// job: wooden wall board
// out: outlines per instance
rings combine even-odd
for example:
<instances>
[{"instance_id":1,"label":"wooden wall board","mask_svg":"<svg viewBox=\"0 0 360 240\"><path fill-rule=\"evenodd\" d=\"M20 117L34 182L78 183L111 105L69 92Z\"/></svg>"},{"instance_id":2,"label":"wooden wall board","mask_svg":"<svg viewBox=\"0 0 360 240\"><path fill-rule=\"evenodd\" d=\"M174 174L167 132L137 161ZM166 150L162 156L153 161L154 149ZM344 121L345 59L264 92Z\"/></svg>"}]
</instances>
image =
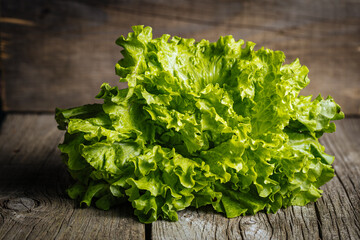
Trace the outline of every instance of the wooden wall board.
<instances>
[{"instance_id":1,"label":"wooden wall board","mask_svg":"<svg viewBox=\"0 0 360 240\"><path fill-rule=\"evenodd\" d=\"M2 101L4 111L53 111L55 107L70 107L93 102L102 82L109 82L113 85L127 86L117 82L118 79L114 72L114 64L121 58L120 49L114 43L117 37L130 31L132 25L141 24L152 26L155 38L164 33L186 37L192 37L198 40L205 38L215 42L220 35L232 34L236 39L241 38L269 48L284 51L289 62L297 58L310 69L311 84L304 90L302 94L333 96L347 114L360 114L360 73L359 69L360 55L360 2L355 0L307 1L292 0L288 1L273 0L239 1L226 0L222 1L209 0L193 1L178 0L162 1L149 1L145 0L127 1L122 0L112 1L46 1L42 0L32 1L21 1L1 0L1 23Z\"/></svg>"},{"instance_id":2,"label":"wooden wall board","mask_svg":"<svg viewBox=\"0 0 360 240\"><path fill-rule=\"evenodd\" d=\"M0 239L127 239L145 239L145 227L135 218L130 204L125 204L117 208L106 211L93 208L79 208L75 201L71 200L64 191L71 181L60 156L57 146L61 141L63 133L57 130L53 115L16 114L6 116L1 128L0 146Z\"/></svg>"}]
</instances>

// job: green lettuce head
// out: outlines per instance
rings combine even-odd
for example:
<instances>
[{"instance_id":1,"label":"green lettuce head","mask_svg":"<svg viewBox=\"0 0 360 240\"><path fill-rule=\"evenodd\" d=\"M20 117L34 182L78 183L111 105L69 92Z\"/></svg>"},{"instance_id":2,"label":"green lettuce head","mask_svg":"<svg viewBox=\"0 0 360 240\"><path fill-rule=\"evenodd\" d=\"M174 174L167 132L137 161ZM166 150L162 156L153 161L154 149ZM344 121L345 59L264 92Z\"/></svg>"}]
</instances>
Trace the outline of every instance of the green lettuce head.
<instances>
[{"instance_id":1,"label":"green lettuce head","mask_svg":"<svg viewBox=\"0 0 360 240\"><path fill-rule=\"evenodd\" d=\"M261 48L255 52L253 42L235 41L232 36L220 37L217 42L171 37L166 34L153 40L151 27L135 26L126 38L122 36L115 42L122 47L123 58L116 64L116 73L121 77L120 81L128 83L128 88L120 89L103 84L97 98L103 99L103 104L87 105L70 109L56 109L56 119L60 129L66 130L64 143L59 146L70 174L77 181L68 191L69 197L80 200L82 205L90 206L93 201L100 209L108 209L113 205L126 200L131 202L140 221L144 223L151 223L160 217L172 221L178 220L177 212L191 206L198 208L207 205L231 218L264 210L270 212L293 205L304 205L319 198L321 194L319 187L335 176L331 164L335 158L326 154L318 139L324 132L335 132L335 125L330 121L345 118L340 108L331 97L324 99L320 96L311 102L311 96L298 96L300 90L308 84L308 69L300 64L298 59L290 64L284 64L285 58L284 52Z\"/></svg>"}]
</instances>

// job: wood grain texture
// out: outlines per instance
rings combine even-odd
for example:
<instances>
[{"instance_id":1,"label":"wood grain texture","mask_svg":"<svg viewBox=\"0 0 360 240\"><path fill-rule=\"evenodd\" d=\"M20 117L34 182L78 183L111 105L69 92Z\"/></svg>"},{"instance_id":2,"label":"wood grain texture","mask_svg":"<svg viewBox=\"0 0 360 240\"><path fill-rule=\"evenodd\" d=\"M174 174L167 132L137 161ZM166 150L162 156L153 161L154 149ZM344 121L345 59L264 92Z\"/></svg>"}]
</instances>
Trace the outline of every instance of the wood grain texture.
<instances>
[{"instance_id":1,"label":"wood grain texture","mask_svg":"<svg viewBox=\"0 0 360 240\"><path fill-rule=\"evenodd\" d=\"M360 114L360 72L358 66L360 59L360 2L355 0L306 1L294 0L287 1L275 0L238 1L232 0L217 1L213 0L189 1L184 0L156 1L144 0L128 1L122 0L106 1L84 0L68 1L29 1L23 0L17 1L1 0L1 27L2 91L3 109L7 111L53 111L55 107L70 107L93 102L102 82L109 82L113 85L119 84L114 73L114 66L117 60L121 58L118 47L114 44L116 38L131 31L131 26L138 24L153 26L154 38L166 33L186 37L192 37L198 40L205 38L215 42L220 35L232 34L236 39L241 38L269 48L284 51L289 62L297 58L310 69L311 84L304 90L302 94L331 95L342 106L345 113L352 114Z\"/></svg>"},{"instance_id":2,"label":"wood grain texture","mask_svg":"<svg viewBox=\"0 0 360 240\"><path fill-rule=\"evenodd\" d=\"M52 115L17 114L6 116L1 128L0 145L0 239L145 239L145 227L133 217L131 205L126 204L120 207L107 211L92 208L82 209L65 194L65 189L70 183L70 179L60 158L60 153L57 149L57 145L60 141L63 133L58 130Z\"/></svg>"},{"instance_id":3,"label":"wood grain texture","mask_svg":"<svg viewBox=\"0 0 360 240\"><path fill-rule=\"evenodd\" d=\"M310 204L304 207L291 207L285 210L280 210L275 214L271 214L259 213L253 216L240 217L231 219L227 219L223 215L216 213L209 207L198 209L188 209L179 213L179 221L174 223L159 221L153 223L152 235L152 239L249 239L253 240L258 239L318 239L320 238L315 209L314 204Z\"/></svg>"},{"instance_id":4,"label":"wood grain texture","mask_svg":"<svg viewBox=\"0 0 360 240\"><path fill-rule=\"evenodd\" d=\"M146 235L154 239L360 239L360 154L359 149L360 119L347 119L337 122L337 131L333 134L327 134L320 140L326 147L327 152L336 156L334 167L337 176L323 187L324 196L316 202L303 207L296 206L281 210L274 214L259 213L255 215L228 219L207 207L196 209L192 208L179 212L179 222L168 222L160 220L147 227L148 233L145 233L145 226L139 223L132 213L132 207L127 204L108 211L93 208L81 209L65 195L64 190L71 182L56 147L61 140L63 134L56 129L56 125L52 115L20 114L7 114L0 131L0 239L145 239Z\"/></svg>"},{"instance_id":5,"label":"wood grain texture","mask_svg":"<svg viewBox=\"0 0 360 240\"><path fill-rule=\"evenodd\" d=\"M312 203L302 207L295 206L280 210L275 214L259 213L253 216L247 216L229 219L220 214L216 213L209 207L197 209L188 209L179 213L179 221L174 223L159 221L153 223L152 232L152 239L325 239L360 239L360 154L359 150L360 142L360 119L345 119L337 123L337 131L333 134L326 134L321 140L328 152L336 157L334 165L336 176L328 183L323 186L324 194L316 203Z\"/></svg>"},{"instance_id":6,"label":"wood grain texture","mask_svg":"<svg viewBox=\"0 0 360 240\"><path fill-rule=\"evenodd\" d=\"M341 239L360 239L360 137L360 119L350 119L345 121L341 121L342 124L338 124L336 134L326 135L321 141L327 148L327 152L336 156L334 167L336 176L331 182L323 187L324 193L324 197L319 200L316 204L317 211L319 212L322 235L324 239L336 239L336 235Z\"/></svg>"}]
</instances>

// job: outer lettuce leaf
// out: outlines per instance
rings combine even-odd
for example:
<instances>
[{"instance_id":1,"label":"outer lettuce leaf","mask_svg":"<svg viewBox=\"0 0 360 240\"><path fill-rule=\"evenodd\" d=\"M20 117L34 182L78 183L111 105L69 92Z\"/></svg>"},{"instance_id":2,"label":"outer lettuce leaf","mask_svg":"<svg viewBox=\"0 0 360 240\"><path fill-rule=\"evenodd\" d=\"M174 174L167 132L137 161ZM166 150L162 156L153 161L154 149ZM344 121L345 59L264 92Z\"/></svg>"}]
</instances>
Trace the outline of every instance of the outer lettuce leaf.
<instances>
[{"instance_id":1,"label":"outer lettuce leaf","mask_svg":"<svg viewBox=\"0 0 360 240\"><path fill-rule=\"evenodd\" d=\"M60 129L66 130L64 143L59 146L65 163L76 182L68 191L70 198L80 199L80 203L89 207L93 201L98 208L107 209L125 200L131 201L140 222L149 223L161 218L176 221L178 217L176 212L190 206L199 207L211 204L214 209L230 218L245 214L254 214L259 211L275 212L280 208L295 205L304 205L319 198L321 194L319 187L335 176L331 164L335 158L326 154L318 139L323 133L336 131L332 120L342 119L344 115L331 97L324 99L320 96L311 102L311 96L298 96L299 92L309 83L308 69L297 61L284 66L285 57L283 52L266 49L254 50L255 43L234 40L232 36L221 37L215 44L204 40L187 39L166 35L153 39L151 27L135 26L127 37L121 36L116 42L122 49L123 58L116 64L116 73L121 77L120 81L128 82L128 89L119 89L104 82L97 97L104 100L103 104L87 105L70 109L56 109L56 118Z\"/></svg>"}]
</instances>

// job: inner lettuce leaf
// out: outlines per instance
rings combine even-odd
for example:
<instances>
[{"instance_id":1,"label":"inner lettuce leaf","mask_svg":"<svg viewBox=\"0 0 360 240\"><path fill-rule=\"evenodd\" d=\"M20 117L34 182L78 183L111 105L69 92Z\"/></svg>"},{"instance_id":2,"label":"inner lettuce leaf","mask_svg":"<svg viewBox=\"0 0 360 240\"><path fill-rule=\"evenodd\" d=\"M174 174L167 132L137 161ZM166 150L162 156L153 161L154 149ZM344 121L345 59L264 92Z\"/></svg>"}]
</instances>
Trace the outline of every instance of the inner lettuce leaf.
<instances>
[{"instance_id":1,"label":"inner lettuce leaf","mask_svg":"<svg viewBox=\"0 0 360 240\"><path fill-rule=\"evenodd\" d=\"M326 154L318 139L324 132L335 132L335 124L330 121L345 118L339 107L331 97L324 99L319 95L313 102L310 96L298 96L299 91L309 84L308 69L300 64L298 58L292 64L284 64L285 56L283 52L262 48L256 51L254 42L235 41L232 36L220 37L217 42L180 38L165 34L158 38L152 38L151 27L135 26L127 37L121 36L116 42L122 49L123 58L116 64L116 72L122 82L127 82L129 88L119 89L104 82L96 98L103 99L103 104L92 104L69 109L56 109L56 118L59 129L66 130L64 142L59 145L65 164L76 183L68 189L69 196L87 207L94 203L98 208L107 209L124 201L130 201L140 222L150 223L160 218L172 221L178 221L177 212L190 206L197 207L212 205L214 209L230 218L265 210L274 213L279 209L294 205L304 205L318 199L323 191L318 188L334 177L333 163L334 157Z\"/></svg>"}]
</instances>

